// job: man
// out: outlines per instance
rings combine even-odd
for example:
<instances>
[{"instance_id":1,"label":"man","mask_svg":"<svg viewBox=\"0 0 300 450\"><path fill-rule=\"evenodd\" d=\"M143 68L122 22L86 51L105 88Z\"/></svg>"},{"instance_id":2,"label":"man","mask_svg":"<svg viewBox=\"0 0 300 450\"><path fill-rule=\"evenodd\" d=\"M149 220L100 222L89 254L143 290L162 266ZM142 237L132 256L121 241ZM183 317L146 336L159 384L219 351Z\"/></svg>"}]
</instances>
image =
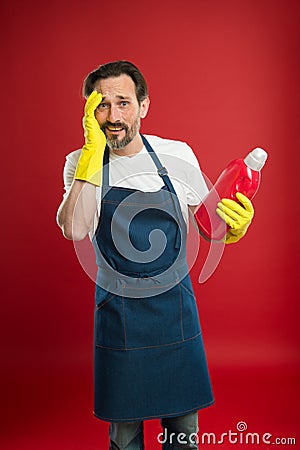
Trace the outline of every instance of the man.
<instances>
[{"instance_id":1,"label":"man","mask_svg":"<svg viewBox=\"0 0 300 450\"><path fill-rule=\"evenodd\" d=\"M95 304L95 416L110 423L110 449L135 450L143 448L143 420L160 418L165 432L164 449L197 448L197 411L212 404L213 398L194 295L187 268L185 249L188 215L188 209L194 211L208 191L195 156L186 143L149 136L142 136L139 132L141 119L146 117L150 103L146 83L142 74L131 62L117 61L101 66L89 74L84 83L84 94L87 99L83 123L85 139L83 148L68 155L64 173L66 193L58 211L57 221L67 239L82 240L89 232L95 249L98 267ZM244 235L253 215L251 203L245 196L238 196L246 208L231 200L222 201L217 212L232 227L227 234L225 242L236 242Z\"/></svg>"}]
</instances>

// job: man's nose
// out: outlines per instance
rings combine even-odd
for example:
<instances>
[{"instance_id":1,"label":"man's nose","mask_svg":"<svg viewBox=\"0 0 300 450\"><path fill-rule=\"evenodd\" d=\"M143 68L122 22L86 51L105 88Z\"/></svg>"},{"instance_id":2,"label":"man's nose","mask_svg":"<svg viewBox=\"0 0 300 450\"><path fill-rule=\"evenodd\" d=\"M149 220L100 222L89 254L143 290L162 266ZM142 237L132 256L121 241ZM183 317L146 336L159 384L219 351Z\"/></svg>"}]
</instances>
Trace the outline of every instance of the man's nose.
<instances>
[{"instance_id":1,"label":"man's nose","mask_svg":"<svg viewBox=\"0 0 300 450\"><path fill-rule=\"evenodd\" d=\"M121 121L121 113L117 105L111 105L109 112L108 119L111 123L115 123L116 122Z\"/></svg>"}]
</instances>

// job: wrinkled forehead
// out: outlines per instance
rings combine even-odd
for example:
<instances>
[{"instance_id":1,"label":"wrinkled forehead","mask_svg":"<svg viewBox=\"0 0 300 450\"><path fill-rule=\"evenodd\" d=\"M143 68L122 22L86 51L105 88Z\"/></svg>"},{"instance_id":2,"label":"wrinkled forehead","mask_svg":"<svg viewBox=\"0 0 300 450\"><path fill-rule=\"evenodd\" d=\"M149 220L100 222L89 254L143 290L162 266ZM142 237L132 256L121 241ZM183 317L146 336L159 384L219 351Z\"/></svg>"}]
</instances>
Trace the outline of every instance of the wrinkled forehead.
<instances>
[{"instance_id":1,"label":"wrinkled forehead","mask_svg":"<svg viewBox=\"0 0 300 450\"><path fill-rule=\"evenodd\" d=\"M127 74L123 74L117 77L112 77L104 79L101 79L95 82L94 88L102 93L103 100L107 99L112 100L116 98L129 98L137 101L135 84L134 83L130 76L126 75Z\"/></svg>"}]
</instances>

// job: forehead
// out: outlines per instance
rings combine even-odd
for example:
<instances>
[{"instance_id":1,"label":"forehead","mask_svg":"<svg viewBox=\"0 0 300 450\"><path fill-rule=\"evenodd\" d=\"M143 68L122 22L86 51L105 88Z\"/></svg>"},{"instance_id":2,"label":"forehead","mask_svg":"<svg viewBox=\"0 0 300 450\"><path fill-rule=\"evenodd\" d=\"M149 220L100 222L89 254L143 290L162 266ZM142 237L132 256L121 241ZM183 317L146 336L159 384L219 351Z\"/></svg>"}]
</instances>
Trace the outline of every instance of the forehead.
<instances>
[{"instance_id":1,"label":"forehead","mask_svg":"<svg viewBox=\"0 0 300 450\"><path fill-rule=\"evenodd\" d=\"M102 79L95 82L94 88L101 92L103 99L108 98L112 99L113 98L122 96L123 97L127 97L136 98L136 94L135 85L131 77L125 74L123 74L117 77L111 77L106 79Z\"/></svg>"}]
</instances>

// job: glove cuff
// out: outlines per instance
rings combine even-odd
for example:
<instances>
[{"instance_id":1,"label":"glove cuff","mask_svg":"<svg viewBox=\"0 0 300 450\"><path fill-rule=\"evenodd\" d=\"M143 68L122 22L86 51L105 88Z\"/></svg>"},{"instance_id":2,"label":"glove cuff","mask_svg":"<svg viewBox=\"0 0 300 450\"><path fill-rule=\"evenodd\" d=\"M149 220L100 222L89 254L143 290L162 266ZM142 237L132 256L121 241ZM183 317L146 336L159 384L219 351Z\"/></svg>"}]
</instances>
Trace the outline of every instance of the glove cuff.
<instances>
[{"instance_id":1,"label":"glove cuff","mask_svg":"<svg viewBox=\"0 0 300 450\"><path fill-rule=\"evenodd\" d=\"M245 226L236 230L230 228L224 238L223 241L225 244L229 244L237 242L245 235L250 224L250 223Z\"/></svg>"}]
</instances>

